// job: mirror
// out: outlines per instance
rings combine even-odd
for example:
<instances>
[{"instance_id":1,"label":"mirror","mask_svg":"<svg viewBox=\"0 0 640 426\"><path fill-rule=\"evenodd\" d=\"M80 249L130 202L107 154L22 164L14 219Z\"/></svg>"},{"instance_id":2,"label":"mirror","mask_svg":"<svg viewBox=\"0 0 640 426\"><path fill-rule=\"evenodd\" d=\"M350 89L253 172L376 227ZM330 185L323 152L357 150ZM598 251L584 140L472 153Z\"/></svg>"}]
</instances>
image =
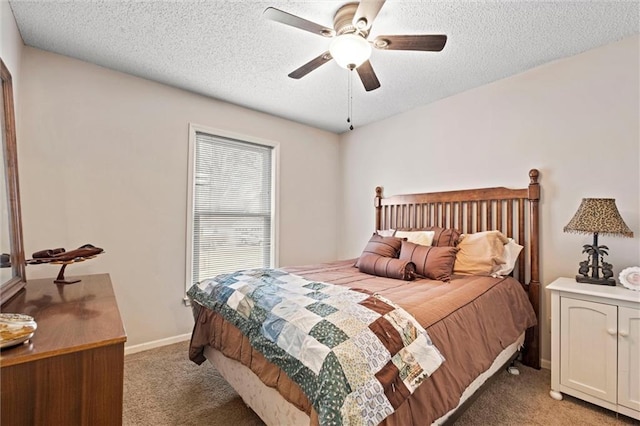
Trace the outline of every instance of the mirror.
<instances>
[{"instance_id":1,"label":"mirror","mask_svg":"<svg viewBox=\"0 0 640 426\"><path fill-rule=\"evenodd\" d=\"M19 191L15 120L13 97L12 77L4 63L0 58L0 73L2 84L1 121L2 147L0 164L2 168L0 175L3 181L0 185L0 195L2 202L0 210L0 305L4 303L24 287L26 283L25 270L25 262L22 235L21 214Z\"/></svg>"}]
</instances>

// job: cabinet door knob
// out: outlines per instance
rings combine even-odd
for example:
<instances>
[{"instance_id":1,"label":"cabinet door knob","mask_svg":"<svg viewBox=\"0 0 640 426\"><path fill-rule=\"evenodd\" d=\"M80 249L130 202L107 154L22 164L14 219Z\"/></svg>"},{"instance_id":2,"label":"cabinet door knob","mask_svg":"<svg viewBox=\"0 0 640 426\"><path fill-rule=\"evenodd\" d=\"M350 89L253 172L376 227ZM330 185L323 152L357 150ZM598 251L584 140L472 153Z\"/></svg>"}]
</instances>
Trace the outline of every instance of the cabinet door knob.
<instances>
[{"instance_id":1,"label":"cabinet door knob","mask_svg":"<svg viewBox=\"0 0 640 426\"><path fill-rule=\"evenodd\" d=\"M616 335L617 333L615 329L610 329L612 328L608 329L607 328L607 333L611 335Z\"/></svg>"},{"instance_id":2,"label":"cabinet door knob","mask_svg":"<svg viewBox=\"0 0 640 426\"><path fill-rule=\"evenodd\" d=\"M619 333L620 336L623 337L627 337L629 336L629 332L624 330L620 330Z\"/></svg>"}]
</instances>

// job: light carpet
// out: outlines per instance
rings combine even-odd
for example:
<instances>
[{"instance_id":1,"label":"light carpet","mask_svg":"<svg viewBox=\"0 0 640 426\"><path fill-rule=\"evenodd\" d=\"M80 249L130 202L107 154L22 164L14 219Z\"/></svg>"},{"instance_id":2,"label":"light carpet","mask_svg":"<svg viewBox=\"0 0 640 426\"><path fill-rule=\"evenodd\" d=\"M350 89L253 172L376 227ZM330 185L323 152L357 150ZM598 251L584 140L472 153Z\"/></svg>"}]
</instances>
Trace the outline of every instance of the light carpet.
<instances>
[{"instance_id":1,"label":"light carpet","mask_svg":"<svg viewBox=\"0 0 640 426\"><path fill-rule=\"evenodd\" d=\"M165 425L257 426L263 423L207 361L200 367L188 360L188 341L125 356L124 397L124 412L123 423L128 426ZM501 372L482 394L454 424L459 425L611 425L640 424L639 422L566 395L563 401L556 401L549 397L550 370L536 370L519 365L520 375L514 376L505 371Z\"/></svg>"}]
</instances>

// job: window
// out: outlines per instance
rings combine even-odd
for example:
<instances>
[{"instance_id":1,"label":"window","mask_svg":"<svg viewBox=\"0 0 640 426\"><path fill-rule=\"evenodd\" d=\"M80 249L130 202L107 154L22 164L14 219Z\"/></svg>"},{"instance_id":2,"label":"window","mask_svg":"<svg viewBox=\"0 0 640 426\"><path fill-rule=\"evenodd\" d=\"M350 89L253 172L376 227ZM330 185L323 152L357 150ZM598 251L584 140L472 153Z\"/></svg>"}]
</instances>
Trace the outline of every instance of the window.
<instances>
[{"instance_id":1,"label":"window","mask_svg":"<svg viewBox=\"0 0 640 426\"><path fill-rule=\"evenodd\" d=\"M272 144L259 143L221 135L221 132L204 130L191 125L189 181L191 186L188 215L188 237L189 243L187 259L187 289L195 283L207 278L241 269L271 267L275 264L274 234L274 208L275 168L277 148Z\"/></svg>"}]
</instances>

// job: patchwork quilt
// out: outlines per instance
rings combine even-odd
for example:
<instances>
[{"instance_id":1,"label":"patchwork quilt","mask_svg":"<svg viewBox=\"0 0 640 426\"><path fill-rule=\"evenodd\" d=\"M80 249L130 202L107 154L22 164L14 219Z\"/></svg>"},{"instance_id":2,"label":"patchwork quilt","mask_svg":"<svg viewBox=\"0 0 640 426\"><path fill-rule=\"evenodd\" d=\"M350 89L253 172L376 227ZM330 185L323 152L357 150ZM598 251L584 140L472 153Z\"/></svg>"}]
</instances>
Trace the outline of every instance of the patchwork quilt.
<instances>
[{"instance_id":1,"label":"patchwork quilt","mask_svg":"<svg viewBox=\"0 0 640 426\"><path fill-rule=\"evenodd\" d=\"M218 276L201 282L193 286L188 293L192 300L217 312L247 335L253 347L278 366L297 383L312 403L322 425L376 425L400 406L422 381L433 373L442 363L444 359L429 337L425 329L409 314L391 301L368 291L308 280L278 269L252 269Z\"/></svg>"}]
</instances>

